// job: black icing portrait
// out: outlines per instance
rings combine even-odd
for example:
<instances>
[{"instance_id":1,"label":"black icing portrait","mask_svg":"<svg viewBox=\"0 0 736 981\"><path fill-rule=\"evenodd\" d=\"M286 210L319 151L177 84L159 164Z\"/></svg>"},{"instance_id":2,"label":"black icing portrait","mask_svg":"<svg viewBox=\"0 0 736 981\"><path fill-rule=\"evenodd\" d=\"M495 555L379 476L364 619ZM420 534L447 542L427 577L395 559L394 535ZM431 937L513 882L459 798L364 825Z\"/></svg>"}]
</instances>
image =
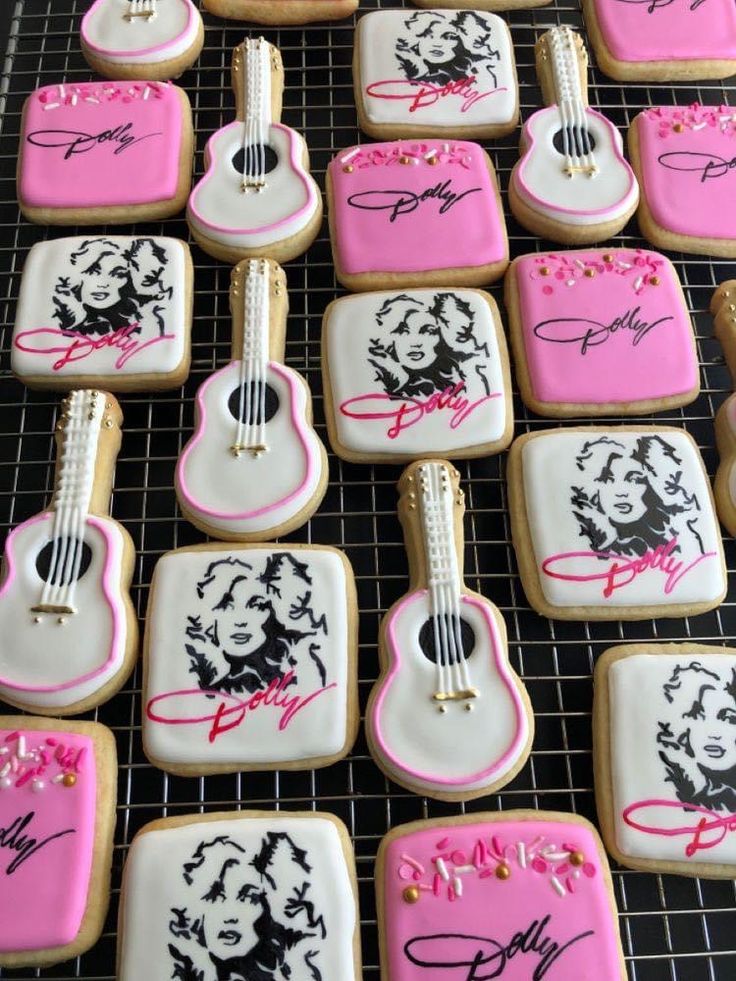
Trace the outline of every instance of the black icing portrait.
<instances>
[{"instance_id":1,"label":"black icing portrait","mask_svg":"<svg viewBox=\"0 0 736 981\"><path fill-rule=\"evenodd\" d=\"M396 43L396 56L400 70L406 79L441 85L469 78L475 78L482 89L495 89L497 85L496 69L501 56L493 46L493 28L490 20L481 12L469 10L454 12L430 11L416 11L404 21L405 33Z\"/></svg>"},{"instance_id":2,"label":"black icing portrait","mask_svg":"<svg viewBox=\"0 0 736 981\"><path fill-rule=\"evenodd\" d=\"M718 672L710 662L708 668L697 660L676 667L662 691L668 708L667 718L658 722L657 743L659 747L659 756L666 770L666 781L674 787L678 799L684 803L704 807L710 810L736 813L736 671L728 666Z\"/></svg>"},{"instance_id":3,"label":"black icing portrait","mask_svg":"<svg viewBox=\"0 0 736 981\"><path fill-rule=\"evenodd\" d=\"M397 398L427 397L459 385L465 390L478 386L483 395L490 395L490 384L486 374L489 353L487 345L478 343L472 307L461 298L449 292L430 295L427 300L411 294L401 294L387 299L376 315L376 321L385 331L380 337L370 339L369 362L376 370L376 380L387 395Z\"/></svg>"},{"instance_id":4,"label":"black icing portrait","mask_svg":"<svg viewBox=\"0 0 736 981\"><path fill-rule=\"evenodd\" d=\"M168 949L172 959L171 981L287 981L291 978L323 981L320 956L327 933L325 920L312 899L311 866L307 855L286 832L268 832L253 850L225 834L202 841L182 868L181 875L185 886L180 903L170 909Z\"/></svg>"},{"instance_id":5,"label":"black icing portrait","mask_svg":"<svg viewBox=\"0 0 736 981\"><path fill-rule=\"evenodd\" d=\"M133 328L132 333L161 337L171 325L166 323L166 314L173 295L173 286L168 277L169 257L166 250L152 238L138 238L121 242L103 237L84 240L70 256L70 270L56 279L53 300L54 308L53 317L59 329L83 335L102 336L126 328Z\"/></svg>"},{"instance_id":6,"label":"black icing portrait","mask_svg":"<svg viewBox=\"0 0 736 981\"><path fill-rule=\"evenodd\" d=\"M229 555L211 563L196 588L196 597L192 597L192 612L187 615L185 649L190 662L190 670L202 690L232 693L254 693L292 672L291 684L315 689L327 685L326 669L321 656L322 643L328 632L327 616L317 610L312 592L312 579L308 566L289 553L264 553L261 560L254 551L250 562Z\"/></svg>"},{"instance_id":7,"label":"black icing portrait","mask_svg":"<svg viewBox=\"0 0 736 981\"><path fill-rule=\"evenodd\" d=\"M584 443L575 460L580 479L571 489L571 505L582 536L588 541L592 550L609 555L638 556L677 539L676 551L689 555L701 555L705 552L699 531L700 505L696 495L686 484L682 463L674 447L660 436L645 436L637 439L634 444L620 442L611 437L602 436Z\"/></svg>"}]
</instances>

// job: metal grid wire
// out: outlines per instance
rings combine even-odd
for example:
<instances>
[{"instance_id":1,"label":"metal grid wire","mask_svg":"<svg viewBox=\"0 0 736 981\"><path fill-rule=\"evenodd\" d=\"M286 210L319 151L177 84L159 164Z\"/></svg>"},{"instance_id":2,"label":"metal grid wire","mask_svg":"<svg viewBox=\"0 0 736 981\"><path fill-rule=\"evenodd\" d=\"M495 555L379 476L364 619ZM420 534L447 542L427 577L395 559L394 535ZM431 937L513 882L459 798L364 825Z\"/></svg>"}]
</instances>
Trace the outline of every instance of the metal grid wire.
<instances>
[{"instance_id":1,"label":"metal grid wire","mask_svg":"<svg viewBox=\"0 0 736 981\"><path fill-rule=\"evenodd\" d=\"M595 820L590 725L592 664L606 647L624 641L691 639L715 643L736 633L734 590L720 610L688 620L593 624L549 622L530 611L521 588L511 544L503 456L460 465L468 508L465 528L467 581L500 606L508 626L511 662L526 682L536 713L537 735L530 763L504 792L464 806L433 803L389 785L370 759L362 733L350 758L320 772L252 774L191 779L169 777L147 764L141 748L140 667L126 688L93 715L116 732L120 762L118 815L113 872L113 899L103 938L86 956L48 971L0 972L0 977L104 979L114 978L115 928L121 872L128 844L138 829L151 818L197 811L243 807L330 810L346 822L355 844L359 874L365 978L377 981L379 973L372 864L381 835L399 822L466 811L520 807L572 810ZM9 375L9 348L20 274L28 248L44 237L78 233L73 229L43 229L23 221L16 207L14 175L22 101L36 86L63 81L83 82L92 77L79 51L78 28L89 0L5 0L0 18L9 33L0 86L0 524L4 532L43 508L52 488L57 397L29 392ZM203 538L178 514L172 482L175 459L193 426L193 393L206 376L230 358L229 269L194 248L196 294L191 377L179 392L123 397L124 439L117 469L112 513L131 531L137 550L133 596L142 617L154 564L162 552ZM630 981L726 981L736 978L736 899L733 882L709 882L615 870L615 886ZM407 565L395 508L398 468L348 465L330 456L330 487L319 513L290 539L344 546L356 570L361 614L359 671L362 708L378 669L376 642L380 616L407 588ZM263 31L282 50L286 71L285 122L307 135L316 179L323 183L325 167L335 151L359 141L353 97L351 63L354 22ZM673 256L696 324L703 393L690 408L656 416L659 422L686 426L701 447L710 474L717 464L712 417L731 387L707 309L713 286L734 273L729 263ZM317 430L326 441L320 373L320 320L327 303L337 295L326 228L307 256L287 266L291 305L286 361L307 377L314 396ZM249 28L205 15L206 45L197 65L180 79L192 100L197 141L195 172L201 174L204 139L234 116L229 69L232 50ZM642 107L653 104L727 103L723 85L617 86L593 69L589 100L623 130ZM542 30L559 22L582 28L579 6L558 0L548 7L508 14L519 68L523 119L541 104L533 64L533 41ZM518 154L516 134L488 146L505 191ZM186 224L181 219L108 231L188 237ZM506 207L513 256L545 246L513 222ZM551 424L528 414L516 394L517 434ZM362 0L361 11L409 5L409 0ZM616 243L643 246L634 221ZM735 570L736 550L726 541L729 574Z\"/></svg>"}]
</instances>

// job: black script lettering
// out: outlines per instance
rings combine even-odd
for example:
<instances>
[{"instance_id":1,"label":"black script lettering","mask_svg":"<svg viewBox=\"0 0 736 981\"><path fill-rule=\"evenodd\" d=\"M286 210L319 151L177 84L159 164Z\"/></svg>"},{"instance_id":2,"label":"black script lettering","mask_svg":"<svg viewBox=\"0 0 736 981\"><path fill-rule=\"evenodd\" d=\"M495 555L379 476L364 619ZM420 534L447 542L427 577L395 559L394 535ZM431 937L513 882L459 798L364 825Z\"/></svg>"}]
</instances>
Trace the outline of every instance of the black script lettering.
<instances>
[{"instance_id":1,"label":"black script lettering","mask_svg":"<svg viewBox=\"0 0 736 981\"><path fill-rule=\"evenodd\" d=\"M40 130L28 134L28 142L39 147L55 149L60 148L66 148L63 159L68 160L74 155L88 152L97 146L109 143L115 144L113 155L119 155L132 146L162 133L152 133L137 138L131 131L133 124L129 122L110 129L104 130L97 134L93 135L82 132L56 129Z\"/></svg>"},{"instance_id":2,"label":"black script lettering","mask_svg":"<svg viewBox=\"0 0 736 981\"><path fill-rule=\"evenodd\" d=\"M640 317L641 308L637 306L607 324L583 318L555 318L537 324L534 329L535 336L546 342L558 344L580 344L580 354L585 355L589 348L599 346L605 343L616 333L623 331L630 331L632 335L632 346L637 346L648 333L658 326L672 321L674 317L668 316L649 322Z\"/></svg>"},{"instance_id":3,"label":"black script lettering","mask_svg":"<svg viewBox=\"0 0 736 981\"><path fill-rule=\"evenodd\" d=\"M666 168L675 171L699 175L701 184L707 180L719 178L736 169L736 157L727 160L717 155L708 153L683 151L674 151L660 155L658 159L659 163Z\"/></svg>"},{"instance_id":4,"label":"black script lettering","mask_svg":"<svg viewBox=\"0 0 736 981\"><path fill-rule=\"evenodd\" d=\"M35 817L35 812L31 811L24 816L15 818L6 828L0 828L0 849L5 849L17 853L7 866L5 870L6 875L11 875L34 854L38 852L54 840L75 833L75 829L67 829L51 835L43 839L38 839L25 832Z\"/></svg>"},{"instance_id":5,"label":"black script lettering","mask_svg":"<svg viewBox=\"0 0 736 981\"><path fill-rule=\"evenodd\" d=\"M473 188L457 193L452 190L452 180L448 179L429 188L417 195L410 191L392 190L375 190L356 193L348 198L348 205L362 210L390 212L388 220L392 223L401 215L413 213L425 201L440 201L439 214L444 215L464 198L473 193L479 192L482 188Z\"/></svg>"}]
</instances>

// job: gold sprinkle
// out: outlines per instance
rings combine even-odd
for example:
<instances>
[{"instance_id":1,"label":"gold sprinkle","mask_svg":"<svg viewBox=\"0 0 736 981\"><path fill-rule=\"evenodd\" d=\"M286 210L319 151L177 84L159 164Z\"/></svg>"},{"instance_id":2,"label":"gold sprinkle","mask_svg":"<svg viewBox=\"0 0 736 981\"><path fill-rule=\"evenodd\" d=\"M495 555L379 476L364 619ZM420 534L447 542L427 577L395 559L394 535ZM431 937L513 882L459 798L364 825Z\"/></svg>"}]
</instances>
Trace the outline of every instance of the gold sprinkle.
<instances>
[{"instance_id":1,"label":"gold sprinkle","mask_svg":"<svg viewBox=\"0 0 736 981\"><path fill-rule=\"evenodd\" d=\"M75 774L71 773L65 773L62 782L65 787L72 787L77 783L77 778Z\"/></svg>"},{"instance_id":2,"label":"gold sprinkle","mask_svg":"<svg viewBox=\"0 0 736 981\"><path fill-rule=\"evenodd\" d=\"M427 160L430 166L434 166L439 164L440 162L438 157L434 156Z\"/></svg>"},{"instance_id":3,"label":"gold sprinkle","mask_svg":"<svg viewBox=\"0 0 736 981\"><path fill-rule=\"evenodd\" d=\"M495 870L495 874L497 878L504 881L509 879L511 875L511 870L509 866L505 863L500 863Z\"/></svg>"},{"instance_id":4,"label":"gold sprinkle","mask_svg":"<svg viewBox=\"0 0 736 981\"><path fill-rule=\"evenodd\" d=\"M406 903L415 904L420 900L420 890L415 886L409 886L403 890L403 898Z\"/></svg>"},{"instance_id":5,"label":"gold sprinkle","mask_svg":"<svg viewBox=\"0 0 736 981\"><path fill-rule=\"evenodd\" d=\"M399 159L400 164L404 165L408 165L410 163L410 159L407 155L402 155Z\"/></svg>"},{"instance_id":6,"label":"gold sprinkle","mask_svg":"<svg viewBox=\"0 0 736 981\"><path fill-rule=\"evenodd\" d=\"M661 279L660 281L660 276L654 275L650 277L649 282L651 285L656 286L660 285Z\"/></svg>"},{"instance_id":7,"label":"gold sprinkle","mask_svg":"<svg viewBox=\"0 0 736 981\"><path fill-rule=\"evenodd\" d=\"M547 266L542 266L539 271L542 276L549 276L551 272L550 268Z\"/></svg>"},{"instance_id":8,"label":"gold sprinkle","mask_svg":"<svg viewBox=\"0 0 736 981\"><path fill-rule=\"evenodd\" d=\"M584 273L585 277L589 278L593 278L596 274L595 270L591 268L587 268Z\"/></svg>"},{"instance_id":9,"label":"gold sprinkle","mask_svg":"<svg viewBox=\"0 0 736 981\"><path fill-rule=\"evenodd\" d=\"M349 164L343 166L343 172L346 173L351 173L355 170L354 169L353 165Z\"/></svg>"},{"instance_id":10,"label":"gold sprinkle","mask_svg":"<svg viewBox=\"0 0 736 981\"><path fill-rule=\"evenodd\" d=\"M673 131L677 133L681 133L684 131L685 127L683 124L678 122L678 123L674 124L673 129Z\"/></svg>"},{"instance_id":11,"label":"gold sprinkle","mask_svg":"<svg viewBox=\"0 0 736 981\"><path fill-rule=\"evenodd\" d=\"M603 257L603 261L606 263L611 263L615 260L614 259L613 255L609 254L605 254Z\"/></svg>"}]
</instances>

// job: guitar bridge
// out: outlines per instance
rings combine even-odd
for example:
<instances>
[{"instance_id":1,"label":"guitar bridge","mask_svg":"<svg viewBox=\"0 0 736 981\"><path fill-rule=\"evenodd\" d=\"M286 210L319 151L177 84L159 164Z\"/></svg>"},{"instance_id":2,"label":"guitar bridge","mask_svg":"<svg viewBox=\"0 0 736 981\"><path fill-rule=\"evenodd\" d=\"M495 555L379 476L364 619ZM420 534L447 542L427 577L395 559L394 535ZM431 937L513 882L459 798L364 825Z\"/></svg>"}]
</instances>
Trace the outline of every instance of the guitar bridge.
<instances>
[{"instance_id":1,"label":"guitar bridge","mask_svg":"<svg viewBox=\"0 0 736 981\"><path fill-rule=\"evenodd\" d=\"M252 191L256 191L254 192L259 193L268 185L264 179L258 179L244 178L241 182L241 191L245 193Z\"/></svg>"},{"instance_id":2,"label":"guitar bridge","mask_svg":"<svg viewBox=\"0 0 736 981\"><path fill-rule=\"evenodd\" d=\"M125 21L132 22L137 19L142 19L145 23L156 17L155 0L130 0L130 4L128 12L122 17Z\"/></svg>"},{"instance_id":3,"label":"guitar bridge","mask_svg":"<svg viewBox=\"0 0 736 981\"><path fill-rule=\"evenodd\" d=\"M31 608L31 612L36 614L71 615L76 614L77 610L73 607L64 605L44 604L40 604Z\"/></svg>"},{"instance_id":4,"label":"guitar bridge","mask_svg":"<svg viewBox=\"0 0 736 981\"><path fill-rule=\"evenodd\" d=\"M445 692L437 692L433 694L432 699L438 702L466 700L472 699L478 697L480 693L478 689L474 688L469 688L464 690Z\"/></svg>"},{"instance_id":5,"label":"guitar bridge","mask_svg":"<svg viewBox=\"0 0 736 981\"><path fill-rule=\"evenodd\" d=\"M576 174L584 174L590 178L594 177L599 173L599 169L597 165L593 164L594 165L579 166L571 165L563 167L563 172L571 179Z\"/></svg>"},{"instance_id":6,"label":"guitar bridge","mask_svg":"<svg viewBox=\"0 0 736 981\"><path fill-rule=\"evenodd\" d=\"M244 444L239 444L237 443L230 446L230 452L237 458L241 456L241 454L248 452L255 458L268 451L268 447L264 444L259 444L252 446Z\"/></svg>"}]
</instances>

